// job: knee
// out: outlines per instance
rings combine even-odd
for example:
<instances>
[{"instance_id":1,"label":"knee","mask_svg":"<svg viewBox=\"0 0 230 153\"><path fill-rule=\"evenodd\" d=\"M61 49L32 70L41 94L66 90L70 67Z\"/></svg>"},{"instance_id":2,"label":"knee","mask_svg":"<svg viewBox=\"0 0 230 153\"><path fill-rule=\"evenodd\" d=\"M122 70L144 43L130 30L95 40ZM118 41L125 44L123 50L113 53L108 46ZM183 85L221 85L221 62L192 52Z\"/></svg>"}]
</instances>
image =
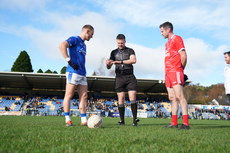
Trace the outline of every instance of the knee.
<instances>
[{"instance_id":1,"label":"knee","mask_svg":"<svg viewBox=\"0 0 230 153\"><path fill-rule=\"evenodd\" d=\"M185 101L185 98L181 95L177 95L176 98L177 101L181 102Z\"/></svg>"},{"instance_id":2,"label":"knee","mask_svg":"<svg viewBox=\"0 0 230 153\"><path fill-rule=\"evenodd\" d=\"M168 96L169 100L172 102L176 101L176 97L174 96Z\"/></svg>"},{"instance_id":3,"label":"knee","mask_svg":"<svg viewBox=\"0 0 230 153\"><path fill-rule=\"evenodd\" d=\"M87 92L84 92L81 96L81 100L87 100L88 96Z\"/></svg>"},{"instance_id":4,"label":"knee","mask_svg":"<svg viewBox=\"0 0 230 153\"><path fill-rule=\"evenodd\" d=\"M125 98L121 96L119 97L118 98L119 103L123 103L125 100Z\"/></svg>"},{"instance_id":5,"label":"knee","mask_svg":"<svg viewBox=\"0 0 230 153\"><path fill-rule=\"evenodd\" d=\"M73 97L74 93L67 92L69 93L65 93L65 98L71 99Z\"/></svg>"}]
</instances>

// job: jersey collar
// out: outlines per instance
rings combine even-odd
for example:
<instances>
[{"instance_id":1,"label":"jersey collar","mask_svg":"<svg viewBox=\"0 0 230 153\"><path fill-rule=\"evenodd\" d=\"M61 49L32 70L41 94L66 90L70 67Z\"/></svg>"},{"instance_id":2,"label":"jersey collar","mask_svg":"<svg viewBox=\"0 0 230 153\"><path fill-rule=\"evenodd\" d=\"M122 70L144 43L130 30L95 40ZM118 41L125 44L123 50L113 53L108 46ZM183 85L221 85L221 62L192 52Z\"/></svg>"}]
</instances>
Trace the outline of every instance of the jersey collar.
<instances>
[{"instance_id":1,"label":"jersey collar","mask_svg":"<svg viewBox=\"0 0 230 153\"><path fill-rule=\"evenodd\" d=\"M174 34L169 38L171 39L176 35Z\"/></svg>"},{"instance_id":2,"label":"jersey collar","mask_svg":"<svg viewBox=\"0 0 230 153\"><path fill-rule=\"evenodd\" d=\"M79 40L83 43L84 43L84 42L80 36L77 36Z\"/></svg>"}]
</instances>

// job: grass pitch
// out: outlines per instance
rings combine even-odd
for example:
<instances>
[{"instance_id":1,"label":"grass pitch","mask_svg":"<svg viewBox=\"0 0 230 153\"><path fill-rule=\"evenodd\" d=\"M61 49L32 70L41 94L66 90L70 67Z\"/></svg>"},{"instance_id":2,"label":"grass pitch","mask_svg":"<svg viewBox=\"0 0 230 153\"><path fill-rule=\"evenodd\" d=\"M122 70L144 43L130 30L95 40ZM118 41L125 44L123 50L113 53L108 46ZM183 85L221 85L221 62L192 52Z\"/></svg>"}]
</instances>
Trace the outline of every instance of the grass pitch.
<instances>
[{"instance_id":1,"label":"grass pitch","mask_svg":"<svg viewBox=\"0 0 230 153\"><path fill-rule=\"evenodd\" d=\"M168 119L153 119L155 118L140 119L139 126L134 128L132 125L132 118L126 118L126 125L121 127L117 125L119 118L103 118L104 122L104 128L92 129L80 126L80 117L72 117L72 119L74 126L65 128L64 117L59 117L49 116L45 117L25 116L0 116L0 152L5 153L85 153L159 153L163 152L172 153L180 152L183 153L187 152L192 153L206 153L210 152L217 153L217 152L224 153L230 152L230 121L216 120L190 120L191 130L183 131L175 129L165 129L164 126L171 121Z\"/></svg>"}]
</instances>

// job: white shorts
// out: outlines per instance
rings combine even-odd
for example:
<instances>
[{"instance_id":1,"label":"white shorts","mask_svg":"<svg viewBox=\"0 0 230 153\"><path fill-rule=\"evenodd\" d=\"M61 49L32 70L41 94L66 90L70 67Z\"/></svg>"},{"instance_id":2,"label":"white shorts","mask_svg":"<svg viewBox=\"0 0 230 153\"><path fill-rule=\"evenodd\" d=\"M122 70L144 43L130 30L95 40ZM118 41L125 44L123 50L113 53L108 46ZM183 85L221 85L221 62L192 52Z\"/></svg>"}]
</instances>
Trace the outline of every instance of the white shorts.
<instances>
[{"instance_id":1,"label":"white shorts","mask_svg":"<svg viewBox=\"0 0 230 153\"><path fill-rule=\"evenodd\" d=\"M86 76L79 75L75 73L70 72L66 72L66 82L71 84L78 85L86 85L87 87L87 81Z\"/></svg>"}]
</instances>

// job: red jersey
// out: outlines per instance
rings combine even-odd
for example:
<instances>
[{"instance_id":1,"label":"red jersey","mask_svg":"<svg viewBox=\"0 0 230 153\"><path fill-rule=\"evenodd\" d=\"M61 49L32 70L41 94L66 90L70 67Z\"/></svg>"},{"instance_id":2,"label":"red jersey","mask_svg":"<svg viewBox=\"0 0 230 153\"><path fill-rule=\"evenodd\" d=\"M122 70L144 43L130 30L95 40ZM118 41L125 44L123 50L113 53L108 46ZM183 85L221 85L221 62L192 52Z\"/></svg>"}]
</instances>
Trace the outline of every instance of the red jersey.
<instances>
[{"instance_id":1,"label":"red jersey","mask_svg":"<svg viewBox=\"0 0 230 153\"><path fill-rule=\"evenodd\" d=\"M165 46L165 71L168 72L183 71L183 69L181 61L181 57L179 52L184 49L185 50L184 44L182 38L180 36L174 35L168 40L168 41Z\"/></svg>"}]
</instances>

